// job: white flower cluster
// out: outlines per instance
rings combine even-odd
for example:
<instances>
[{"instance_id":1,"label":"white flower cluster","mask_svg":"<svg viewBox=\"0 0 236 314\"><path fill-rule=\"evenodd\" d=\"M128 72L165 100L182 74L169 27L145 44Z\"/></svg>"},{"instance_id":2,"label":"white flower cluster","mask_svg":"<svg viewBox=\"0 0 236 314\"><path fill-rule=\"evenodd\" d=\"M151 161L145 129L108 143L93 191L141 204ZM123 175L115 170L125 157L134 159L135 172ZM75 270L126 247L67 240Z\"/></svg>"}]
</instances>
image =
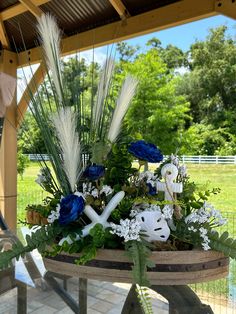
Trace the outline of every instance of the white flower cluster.
<instances>
[{"instance_id":1,"label":"white flower cluster","mask_svg":"<svg viewBox=\"0 0 236 314\"><path fill-rule=\"evenodd\" d=\"M183 165L179 167L178 170L179 173L182 178L186 177L187 175L187 169L186 165Z\"/></svg>"},{"instance_id":2,"label":"white flower cluster","mask_svg":"<svg viewBox=\"0 0 236 314\"><path fill-rule=\"evenodd\" d=\"M42 184L47 182L47 180L45 168L41 168L43 169L40 169L38 176L37 174L37 179L35 181L37 184L42 185Z\"/></svg>"},{"instance_id":3,"label":"white flower cluster","mask_svg":"<svg viewBox=\"0 0 236 314\"><path fill-rule=\"evenodd\" d=\"M165 205L163 209L162 208L163 217L166 219L172 219L173 214L173 210L174 211L172 207L168 205Z\"/></svg>"},{"instance_id":4,"label":"white flower cluster","mask_svg":"<svg viewBox=\"0 0 236 314\"><path fill-rule=\"evenodd\" d=\"M202 248L205 250L208 250L212 248L209 245L210 241L207 234L207 229L202 227L200 227L199 230L199 235L202 239L203 240L201 244L202 244ZM188 226L188 230L195 232L197 232L197 230L194 226L190 226L189 228Z\"/></svg>"},{"instance_id":5,"label":"white flower cluster","mask_svg":"<svg viewBox=\"0 0 236 314\"><path fill-rule=\"evenodd\" d=\"M187 169L186 165L180 165L180 162L178 156L177 156L173 154L171 154L171 163L175 165L178 169L178 172L181 178L183 178L187 176Z\"/></svg>"},{"instance_id":6,"label":"white flower cluster","mask_svg":"<svg viewBox=\"0 0 236 314\"><path fill-rule=\"evenodd\" d=\"M56 210L54 211L53 209L47 219L50 224L54 222L54 221L59 219L60 213L60 204L57 204Z\"/></svg>"},{"instance_id":7,"label":"white flower cluster","mask_svg":"<svg viewBox=\"0 0 236 314\"><path fill-rule=\"evenodd\" d=\"M119 236L119 237L123 237L125 242L132 240L140 241L140 233L141 227L139 222L135 219L128 219L123 220L121 218L119 226L113 223L110 224L110 225L112 229L110 232Z\"/></svg>"},{"instance_id":8,"label":"white flower cluster","mask_svg":"<svg viewBox=\"0 0 236 314\"><path fill-rule=\"evenodd\" d=\"M94 186L93 187L91 182L87 183L83 183L83 193L84 197L85 197L89 195L93 196L94 198L98 198L100 193L100 195L105 194L107 196L113 193L113 189L109 186L108 185L104 185L100 191L96 188Z\"/></svg>"},{"instance_id":9,"label":"white flower cluster","mask_svg":"<svg viewBox=\"0 0 236 314\"><path fill-rule=\"evenodd\" d=\"M205 202L203 206L204 207L202 207L189 215L185 218L185 221L187 224L192 223L197 223L201 224L208 223L214 223L215 226L221 226L227 223L227 219L224 219L221 214L220 211L215 209L214 206L206 202Z\"/></svg>"},{"instance_id":10,"label":"white flower cluster","mask_svg":"<svg viewBox=\"0 0 236 314\"><path fill-rule=\"evenodd\" d=\"M202 242L202 248L205 250L209 250L210 248L209 243L210 241L207 235L207 229L206 229L202 227L199 229L200 233L200 237L201 237L203 241Z\"/></svg>"},{"instance_id":11,"label":"white flower cluster","mask_svg":"<svg viewBox=\"0 0 236 314\"><path fill-rule=\"evenodd\" d=\"M179 160L178 156L177 156L173 154L172 153L170 159L171 157L171 163L174 164L178 169L179 165Z\"/></svg>"},{"instance_id":12,"label":"white flower cluster","mask_svg":"<svg viewBox=\"0 0 236 314\"><path fill-rule=\"evenodd\" d=\"M142 181L143 180L147 181L145 182L151 184L152 187L156 187L157 176L156 175L155 176L153 172L149 171L145 171L145 172L140 173L138 178L138 182Z\"/></svg>"}]
</instances>

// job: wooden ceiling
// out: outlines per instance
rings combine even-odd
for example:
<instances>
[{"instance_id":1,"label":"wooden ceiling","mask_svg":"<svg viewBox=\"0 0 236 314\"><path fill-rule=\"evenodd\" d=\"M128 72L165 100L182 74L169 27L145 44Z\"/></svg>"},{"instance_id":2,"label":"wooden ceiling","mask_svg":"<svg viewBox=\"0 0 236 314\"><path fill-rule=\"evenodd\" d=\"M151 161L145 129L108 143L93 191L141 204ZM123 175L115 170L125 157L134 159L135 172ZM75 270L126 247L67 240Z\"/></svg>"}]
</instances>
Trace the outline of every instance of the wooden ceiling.
<instances>
[{"instance_id":1,"label":"wooden ceiling","mask_svg":"<svg viewBox=\"0 0 236 314\"><path fill-rule=\"evenodd\" d=\"M39 16L44 13L49 12L56 17L58 23L64 34L62 49L64 54L72 53L79 50L83 50L155 31L211 16L221 13L236 19L236 0L78 0L0 0L0 49L7 49L17 53L18 57L18 66L23 66L29 63L39 62L42 58L39 50L35 25Z\"/></svg>"}]
</instances>

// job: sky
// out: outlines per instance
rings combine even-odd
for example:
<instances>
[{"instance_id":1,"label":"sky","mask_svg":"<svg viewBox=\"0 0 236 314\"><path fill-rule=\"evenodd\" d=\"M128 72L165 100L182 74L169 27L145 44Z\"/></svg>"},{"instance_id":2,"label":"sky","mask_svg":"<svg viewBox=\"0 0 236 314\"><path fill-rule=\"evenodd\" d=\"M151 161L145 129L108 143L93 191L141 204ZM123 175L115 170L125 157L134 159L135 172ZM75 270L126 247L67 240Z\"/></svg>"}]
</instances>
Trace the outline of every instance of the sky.
<instances>
[{"instance_id":1,"label":"sky","mask_svg":"<svg viewBox=\"0 0 236 314\"><path fill-rule=\"evenodd\" d=\"M236 21L227 17L220 15L200 20L164 30L157 32L151 33L147 35L137 37L126 41L129 45L139 45L141 48L141 50L145 50L145 45L148 40L156 36L161 42L163 47L165 47L169 44L175 45L184 51L188 51L191 45L197 40L205 40L209 32L209 29L217 27L221 25L226 25L228 28L228 34L236 40ZM101 64L105 61L107 54L107 49L112 50L112 54L114 54L114 45L110 45L110 47L102 47L96 48L94 52L90 50L83 52L80 55L81 59L83 57L89 64L93 59L93 54L95 61ZM18 100L21 97L24 87L20 86L18 89ZM26 69L25 74L29 80L31 76L31 71ZM21 70L19 72L19 76L22 76Z\"/></svg>"}]
</instances>

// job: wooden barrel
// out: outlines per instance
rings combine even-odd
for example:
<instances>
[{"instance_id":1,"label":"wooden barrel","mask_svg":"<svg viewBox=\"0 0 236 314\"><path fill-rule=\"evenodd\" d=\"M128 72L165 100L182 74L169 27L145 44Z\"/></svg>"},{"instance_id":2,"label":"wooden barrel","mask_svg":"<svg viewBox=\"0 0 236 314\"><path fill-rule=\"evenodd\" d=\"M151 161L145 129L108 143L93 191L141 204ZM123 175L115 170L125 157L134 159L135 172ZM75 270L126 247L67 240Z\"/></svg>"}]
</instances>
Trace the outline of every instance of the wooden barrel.
<instances>
[{"instance_id":1,"label":"wooden barrel","mask_svg":"<svg viewBox=\"0 0 236 314\"><path fill-rule=\"evenodd\" d=\"M182 285L209 281L225 277L228 273L229 263L229 258L225 257L222 253L214 251L207 251L193 250L191 251L163 251L153 252L151 258L155 263L155 268L148 268L148 277L152 285ZM99 280L103 281L132 283L132 264L128 258L124 255L124 251L120 250L112 250L100 249L97 254L96 259L90 261L83 266L74 265L74 261L79 258L79 254L65 255L67 254L61 254L54 257L47 257L43 259L47 270L56 273L83 278Z\"/></svg>"}]
</instances>

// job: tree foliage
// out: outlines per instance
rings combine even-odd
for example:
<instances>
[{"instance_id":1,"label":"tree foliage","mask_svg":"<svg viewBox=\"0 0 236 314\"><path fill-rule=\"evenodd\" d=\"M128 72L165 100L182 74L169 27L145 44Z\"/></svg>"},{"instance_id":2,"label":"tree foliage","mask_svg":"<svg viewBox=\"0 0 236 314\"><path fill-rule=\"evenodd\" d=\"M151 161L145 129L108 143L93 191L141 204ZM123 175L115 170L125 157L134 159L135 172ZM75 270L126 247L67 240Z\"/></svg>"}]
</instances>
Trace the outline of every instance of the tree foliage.
<instances>
[{"instance_id":1,"label":"tree foliage","mask_svg":"<svg viewBox=\"0 0 236 314\"><path fill-rule=\"evenodd\" d=\"M160 40L154 36L146 44L146 48L141 51L140 47L131 45L126 42L122 42L117 45L118 57L116 64L116 74L110 100L115 99L118 93L118 88L128 71L139 78L139 86L137 94L128 113L124 128L134 137L138 138L142 136L145 140L156 143L162 150L164 154L168 154L178 149L180 153L189 154L215 154L226 155L236 154L236 116L235 112L236 94L236 42L227 35L227 26L222 26L210 30L207 38L203 41L196 41L187 53L172 45L168 45L164 48ZM85 113L90 103L94 101L97 88L99 65L93 62L88 65L83 59L71 58L64 63L65 73L67 84L65 93L68 103L72 106L77 106L77 111L82 109ZM31 114L28 111L18 137L23 141L22 149L23 153L46 153L45 148L38 129ZM84 115L84 121L78 121L78 129L83 130L83 135L90 130L90 117L89 113ZM46 106L53 92L48 90L44 101ZM180 76L177 72L180 68L185 70L185 74ZM47 90L47 81L44 86Z\"/></svg>"}]
</instances>

